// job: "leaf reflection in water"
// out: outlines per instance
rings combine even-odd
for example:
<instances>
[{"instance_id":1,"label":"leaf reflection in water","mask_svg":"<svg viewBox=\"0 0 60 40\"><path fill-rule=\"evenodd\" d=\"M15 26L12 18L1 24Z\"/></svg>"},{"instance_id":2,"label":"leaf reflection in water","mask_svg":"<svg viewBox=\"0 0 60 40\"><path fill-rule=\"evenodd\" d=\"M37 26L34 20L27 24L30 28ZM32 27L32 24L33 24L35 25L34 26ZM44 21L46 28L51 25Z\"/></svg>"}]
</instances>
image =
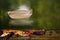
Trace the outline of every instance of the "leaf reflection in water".
<instances>
[{"instance_id":1,"label":"leaf reflection in water","mask_svg":"<svg viewBox=\"0 0 60 40\"><path fill-rule=\"evenodd\" d=\"M33 21L28 19L22 19L18 20L10 20L9 23L11 25L29 25L33 23Z\"/></svg>"}]
</instances>

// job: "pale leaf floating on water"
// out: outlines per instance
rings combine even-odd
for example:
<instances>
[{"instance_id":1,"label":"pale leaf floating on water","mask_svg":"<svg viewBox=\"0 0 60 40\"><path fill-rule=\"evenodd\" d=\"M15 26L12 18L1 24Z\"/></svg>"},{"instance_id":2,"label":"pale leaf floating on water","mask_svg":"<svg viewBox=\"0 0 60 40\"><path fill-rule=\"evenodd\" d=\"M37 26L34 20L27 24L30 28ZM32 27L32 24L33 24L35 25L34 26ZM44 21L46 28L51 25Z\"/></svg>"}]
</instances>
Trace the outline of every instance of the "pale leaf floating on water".
<instances>
[{"instance_id":1,"label":"pale leaf floating on water","mask_svg":"<svg viewBox=\"0 0 60 40\"><path fill-rule=\"evenodd\" d=\"M20 7L18 8L20 9L13 11L9 11L8 14L11 19L19 19L30 18L30 17L32 14L32 9L29 9L27 6L23 5Z\"/></svg>"}]
</instances>

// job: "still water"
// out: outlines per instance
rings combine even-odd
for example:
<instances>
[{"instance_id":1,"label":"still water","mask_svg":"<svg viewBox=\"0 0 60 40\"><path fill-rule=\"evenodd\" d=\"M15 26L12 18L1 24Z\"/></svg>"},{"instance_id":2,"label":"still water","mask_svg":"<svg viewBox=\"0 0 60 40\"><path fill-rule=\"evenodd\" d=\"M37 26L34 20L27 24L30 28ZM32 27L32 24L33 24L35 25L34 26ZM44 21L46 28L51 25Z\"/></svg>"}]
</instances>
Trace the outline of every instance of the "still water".
<instances>
[{"instance_id":1,"label":"still water","mask_svg":"<svg viewBox=\"0 0 60 40\"><path fill-rule=\"evenodd\" d=\"M33 20L27 19L17 19L15 20L11 19L6 21L5 21L1 23L1 29L13 29L22 30L31 29L35 28L33 26Z\"/></svg>"},{"instance_id":2,"label":"still water","mask_svg":"<svg viewBox=\"0 0 60 40\"><path fill-rule=\"evenodd\" d=\"M19 8L20 8L14 11L12 11L10 12L9 10L8 13L7 13L8 15L11 19L9 19L7 18L6 20L4 19L4 20L1 20L1 23L0 24L1 24L1 29L19 29L19 30L33 29L34 27L33 27L33 20L31 20L29 18L32 15L32 10L29 9L26 5L21 5ZM15 20L14 18L16 18ZM18 14L17 14L18 13ZM23 19L22 19L23 18ZM7 19L8 19L8 20Z\"/></svg>"}]
</instances>

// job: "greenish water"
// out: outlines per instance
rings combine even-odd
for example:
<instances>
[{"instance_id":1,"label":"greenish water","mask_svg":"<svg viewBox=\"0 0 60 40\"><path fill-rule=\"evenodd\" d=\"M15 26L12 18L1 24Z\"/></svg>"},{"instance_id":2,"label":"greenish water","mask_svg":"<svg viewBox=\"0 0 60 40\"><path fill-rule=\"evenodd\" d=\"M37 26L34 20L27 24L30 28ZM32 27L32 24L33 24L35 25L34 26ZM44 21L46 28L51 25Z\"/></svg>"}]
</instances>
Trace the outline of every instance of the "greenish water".
<instances>
[{"instance_id":1,"label":"greenish water","mask_svg":"<svg viewBox=\"0 0 60 40\"><path fill-rule=\"evenodd\" d=\"M20 28L20 30L33 29L34 28L33 25L32 20L28 20L22 19L24 20L12 20L1 22L1 24L0 28L3 29L15 29L19 30Z\"/></svg>"},{"instance_id":2,"label":"greenish water","mask_svg":"<svg viewBox=\"0 0 60 40\"><path fill-rule=\"evenodd\" d=\"M0 20L0 29L21 29L21 30L24 30L24 29L26 30L26 29L56 29L57 30L57 29L60 30L60 0L29 0L29 1L25 1L24 0L23 1L21 0L20 2L17 2L17 4L15 3L15 0L14 1L11 1L11 3L9 3L9 1L6 1L7 2L3 1L1 3L2 6L1 6L1 9L0 9L0 18L1 20ZM33 23L27 25L25 24L25 25L23 25L21 23L19 23L19 21L17 23L11 23L11 19L8 18L7 13L4 13L7 12L8 10L14 10L18 8L18 5L21 5L24 4L25 2L27 2L26 4L29 5L29 6L33 10L32 16L31 16L31 20L33 20ZM6 4L11 4L11 5L6 5ZM10 6L12 6L12 8ZM5 4L5 3L7 3ZM4 7L3 6L4 5ZM17 24L19 24L17 25ZM5 2L5 3L4 2ZM3 4L3 5L2 4ZM6 6L5 5L6 5ZM12 5L13 5L13 6ZM29 19L30 20L30 19ZM14 21L13 21L14 22ZM24 22L25 23L25 22Z\"/></svg>"},{"instance_id":3,"label":"greenish water","mask_svg":"<svg viewBox=\"0 0 60 40\"><path fill-rule=\"evenodd\" d=\"M52 27L47 27L49 28L43 27L38 26L40 25L36 25L34 21L30 19L27 20L25 19L21 20L5 20L0 22L1 26L0 24L0 29L11 29L24 30L30 30L28 29L32 30L30 29L36 29L41 30L39 29L44 29L44 28L48 30L51 29L57 30L58 29L59 31L60 28L56 27L58 28Z\"/></svg>"}]
</instances>

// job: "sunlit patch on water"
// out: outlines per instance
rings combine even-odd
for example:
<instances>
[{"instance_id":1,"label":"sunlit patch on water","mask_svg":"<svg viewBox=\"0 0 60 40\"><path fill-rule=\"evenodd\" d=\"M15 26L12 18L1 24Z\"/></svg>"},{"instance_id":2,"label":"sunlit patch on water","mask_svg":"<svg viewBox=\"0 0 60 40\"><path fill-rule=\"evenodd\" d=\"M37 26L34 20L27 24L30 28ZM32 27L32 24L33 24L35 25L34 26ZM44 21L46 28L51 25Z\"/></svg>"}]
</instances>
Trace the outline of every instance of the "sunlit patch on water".
<instances>
[{"instance_id":1,"label":"sunlit patch on water","mask_svg":"<svg viewBox=\"0 0 60 40\"><path fill-rule=\"evenodd\" d=\"M18 30L10 30L4 29L6 30L2 30L3 32L1 36L0 34L0 37L3 37L8 36L12 31L14 34L15 35L24 36L28 36L24 31Z\"/></svg>"},{"instance_id":2,"label":"sunlit patch on water","mask_svg":"<svg viewBox=\"0 0 60 40\"><path fill-rule=\"evenodd\" d=\"M8 35L9 33L10 32L6 33L3 33L0 37L4 37Z\"/></svg>"},{"instance_id":3,"label":"sunlit patch on water","mask_svg":"<svg viewBox=\"0 0 60 40\"><path fill-rule=\"evenodd\" d=\"M28 39L28 40L31 39L31 40L60 40L60 36L59 36L60 34L59 33L56 33L56 31L55 30L49 30L49 31L47 30L46 31L48 31L48 32L45 32L49 34L43 34L43 35L34 35L33 34L29 36L28 34L26 33L27 31L21 31L21 30L7 30L7 29L1 31L3 31L3 34L0 37L4 37L4 36L7 36L9 32L10 33L10 32L14 32L15 35L13 35L13 37L9 37L10 40L19 40L22 39L23 40L24 39L24 40L27 40ZM42 30L35 30L36 33L37 31L42 31ZM52 31L53 33L50 33L50 31ZM19 34L19 36L17 36L16 34ZM3 39L3 38L0 38L0 39ZM4 40L7 38L4 38ZM30 30L31 32L32 30ZM52 34L51 36L50 34ZM58 35L55 35L58 34ZM28 30L29 31L29 30Z\"/></svg>"}]
</instances>

